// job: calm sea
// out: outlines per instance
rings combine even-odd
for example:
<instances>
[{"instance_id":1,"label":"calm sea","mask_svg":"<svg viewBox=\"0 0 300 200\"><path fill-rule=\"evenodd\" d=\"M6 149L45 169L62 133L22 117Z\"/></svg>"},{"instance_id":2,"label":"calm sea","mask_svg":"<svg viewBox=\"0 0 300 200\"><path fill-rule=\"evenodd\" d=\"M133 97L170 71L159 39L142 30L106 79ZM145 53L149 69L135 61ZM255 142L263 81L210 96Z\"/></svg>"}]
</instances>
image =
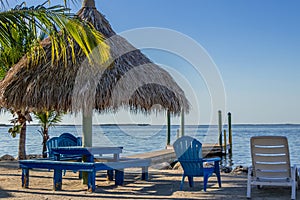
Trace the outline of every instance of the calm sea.
<instances>
[{"instance_id":1,"label":"calm sea","mask_svg":"<svg viewBox=\"0 0 300 200\"><path fill-rule=\"evenodd\" d=\"M122 155L130 155L162 149L164 149L166 144L166 126L152 125L145 126L133 125L93 125L93 146L123 146L124 150ZM222 162L225 165L231 165L235 166L240 165L247 166L251 163L249 141L252 136L263 135L282 135L288 138L292 164L296 164L300 167L300 125L232 125L233 141L233 155L231 159L228 158ZM218 128L204 125L198 126L189 126L185 126L185 135L193 136L203 143L218 141ZM7 154L17 157L18 145L18 137L13 139L7 131L10 126L0 126L0 156ZM26 154L41 154L42 148L42 138L39 132L39 126L31 125L27 127ZM50 137L58 136L62 133L67 132L71 133L77 136L81 136L81 126L68 125L64 125L50 128ZM178 124L171 127L171 144L176 140L177 131L179 128Z\"/></svg>"}]
</instances>

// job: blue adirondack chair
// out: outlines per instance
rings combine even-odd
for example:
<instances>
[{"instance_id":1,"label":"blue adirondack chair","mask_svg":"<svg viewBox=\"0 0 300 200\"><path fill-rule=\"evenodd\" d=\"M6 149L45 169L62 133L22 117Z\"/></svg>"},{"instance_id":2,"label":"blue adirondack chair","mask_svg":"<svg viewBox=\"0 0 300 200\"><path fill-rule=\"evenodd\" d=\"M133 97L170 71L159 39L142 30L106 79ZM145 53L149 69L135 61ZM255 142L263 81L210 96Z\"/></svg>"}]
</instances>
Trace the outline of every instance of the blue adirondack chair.
<instances>
[{"instance_id":1,"label":"blue adirondack chair","mask_svg":"<svg viewBox=\"0 0 300 200\"><path fill-rule=\"evenodd\" d=\"M76 137L73 135L69 133L64 133L57 137L53 137L48 140L46 144L47 147L48 159L50 159L54 160L54 154L52 150L53 147L59 147L78 146L82 146L82 141L81 137ZM64 160L75 160L73 159L80 161L81 159L81 155L63 155L60 157ZM64 176L66 172L66 170L65 169L63 172Z\"/></svg>"},{"instance_id":2,"label":"blue adirondack chair","mask_svg":"<svg viewBox=\"0 0 300 200\"><path fill-rule=\"evenodd\" d=\"M181 138L177 139L173 145L176 156L182 167L184 172L183 171L182 180L180 186L180 190L184 189L183 188L184 180L187 175L190 187L193 187L194 183L193 181L193 177L203 177L204 183L204 191L206 191L208 179L214 172L217 176L219 187L221 187L221 181L219 163L220 159L219 157L215 158L202 158L202 144L196 139L189 136L182 136ZM204 166L203 162L211 162L213 165Z\"/></svg>"},{"instance_id":3,"label":"blue adirondack chair","mask_svg":"<svg viewBox=\"0 0 300 200\"><path fill-rule=\"evenodd\" d=\"M81 137L76 137L73 135L69 133L64 133L57 137L53 137L48 140L46 144L47 148L48 157L51 159L54 159L54 155L52 149L54 147L61 147L78 146L82 146L82 141ZM73 158L80 157L80 155L75 155L71 156L61 156L67 159L68 158Z\"/></svg>"}]
</instances>

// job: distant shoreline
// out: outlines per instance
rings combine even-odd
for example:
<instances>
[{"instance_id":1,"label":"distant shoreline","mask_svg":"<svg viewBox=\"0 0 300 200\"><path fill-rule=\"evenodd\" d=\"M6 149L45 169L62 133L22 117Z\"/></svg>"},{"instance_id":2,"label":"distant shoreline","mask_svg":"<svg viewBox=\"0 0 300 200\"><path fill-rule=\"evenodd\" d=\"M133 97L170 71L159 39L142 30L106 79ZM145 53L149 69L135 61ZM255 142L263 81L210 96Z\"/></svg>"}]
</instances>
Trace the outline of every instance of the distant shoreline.
<instances>
[{"instance_id":1,"label":"distant shoreline","mask_svg":"<svg viewBox=\"0 0 300 200\"><path fill-rule=\"evenodd\" d=\"M258 123L252 124L247 124L242 123L240 124L232 124L232 126L300 126L300 124L295 123L277 123L271 124L273 123L268 123L256 124ZM109 124L93 124L93 126L164 126L167 124L141 124L129 124L131 123L125 124L111 124L107 123ZM205 124L197 125L193 124L187 124L184 126L205 126L203 127L210 126L219 126L216 124L211 125ZM55 126L81 126L81 124L58 124ZM0 124L0 127L8 127L12 126L12 124ZM39 126L39 124L27 124L27 126ZM178 124L171 124L175 126L181 126ZM227 124L225 124L222 126L227 126Z\"/></svg>"}]
</instances>

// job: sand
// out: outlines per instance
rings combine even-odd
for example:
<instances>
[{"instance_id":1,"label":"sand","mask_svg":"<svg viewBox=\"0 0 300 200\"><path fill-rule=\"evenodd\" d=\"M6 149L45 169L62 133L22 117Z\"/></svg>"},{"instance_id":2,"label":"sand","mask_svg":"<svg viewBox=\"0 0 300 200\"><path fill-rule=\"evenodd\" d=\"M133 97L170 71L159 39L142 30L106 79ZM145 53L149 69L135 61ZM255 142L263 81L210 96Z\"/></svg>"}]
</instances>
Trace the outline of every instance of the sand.
<instances>
[{"instance_id":1,"label":"sand","mask_svg":"<svg viewBox=\"0 0 300 200\"><path fill-rule=\"evenodd\" d=\"M82 198L94 199L182 199L246 199L246 174L238 174L222 173L221 177L222 181L222 188L218 187L217 181L215 175L209 179L207 192L203 192L203 185L202 178L195 178L195 186L190 188L186 180L183 191L179 190L181 178L181 170L159 170L150 168L149 173L149 181L144 181L140 180L140 175L137 169L129 170L125 170L125 184L122 186L114 186L114 181L108 182L105 177L105 173L97 173L96 187L96 191L92 193L87 192L87 186L82 184L78 177L78 173L67 172L63 179L62 191L53 191L53 173L46 170L30 170L30 182L28 190L21 187L21 170L17 168L17 163L9 162L0 162L0 198L13 199L45 199L49 200L72 199L84 199ZM261 189L254 187L252 189L252 199L290 199L291 192L290 188L268 187Z\"/></svg>"}]
</instances>

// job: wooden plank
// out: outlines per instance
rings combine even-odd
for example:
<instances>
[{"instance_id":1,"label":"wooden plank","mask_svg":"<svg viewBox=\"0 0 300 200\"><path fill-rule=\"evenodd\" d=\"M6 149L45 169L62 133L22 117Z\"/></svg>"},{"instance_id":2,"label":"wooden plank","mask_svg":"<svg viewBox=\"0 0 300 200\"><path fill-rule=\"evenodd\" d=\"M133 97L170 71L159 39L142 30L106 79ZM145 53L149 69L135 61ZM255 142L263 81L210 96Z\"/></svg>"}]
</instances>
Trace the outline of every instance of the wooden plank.
<instances>
[{"instance_id":1,"label":"wooden plank","mask_svg":"<svg viewBox=\"0 0 300 200\"><path fill-rule=\"evenodd\" d=\"M93 170L94 166L93 163L89 163L85 162L86 163L78 162L61 161L43 160L22 160L20 161L19 161L21 169L22 168L29 168L48 169L60 169L65 170L63 169L70 170L76 170L89 171Z\"/></svg>"},{"instance_id":2,"label":"wooden plank","mask_svg":"<svg viewBox=\"0 0 300 200\"><path fill-rule=\"evenodd\" d=\"M164 150L153 151L155 152L150 152L139 154L129 156L126 158L135 158L150 159L151 161L150 165L161 164L159 163L165 162L169 162L169 163L173 162L176 158L176 157L175 153L173 149L162 149Z\"/></svg>"},{"instance_id":3,"label":"wooden plank","mask_svg":"<svg viewBox=\"0 0 300 200\"><path fill-rule=\"evenodd\" d=\"M94 164L96 171L101 170L103 170L103 165L105 165L110 168L113 169L117 169L132 168L136 168L149 166L151 161L150 159L125 159L118 161L114 162L98 163L94 163Z\"/></svg>"}]
</instances>

